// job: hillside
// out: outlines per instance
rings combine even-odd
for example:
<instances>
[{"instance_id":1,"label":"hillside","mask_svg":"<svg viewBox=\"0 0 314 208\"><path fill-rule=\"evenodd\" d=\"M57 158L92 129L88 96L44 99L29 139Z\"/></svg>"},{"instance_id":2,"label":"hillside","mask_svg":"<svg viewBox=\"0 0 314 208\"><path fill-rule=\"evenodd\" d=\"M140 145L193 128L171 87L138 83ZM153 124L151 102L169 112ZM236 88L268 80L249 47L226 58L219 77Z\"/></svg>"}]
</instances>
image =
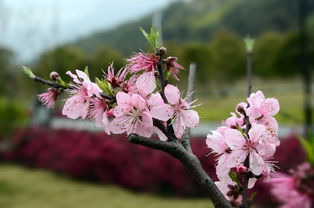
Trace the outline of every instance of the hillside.
<instances>
[{"instance_id":1,"label":"hillside","mask_svg":"<svg viewBox=\"0 0 314 208\"><path fill-rule=\"evenodd\" d=\"M265 31L274 30L272 31L285 32L297 28L298 18L298 0L268 0L264 1L256 0L192 0L187 2L180 1L173 3L163 11L163 37L165 41L180 42L189 42L193 41L204 42L209 40L215 32L223 29L229 30L242 36L248 34L256 36ZM151 25L152 15L148 15L139 20L132 22L128 22L109 31L102 31L91 35L80 40L75 43L77 46L90 53L104 46L114 48L124 53L146 47L144 39L139 33L138 27L142 27L148 29ZM310 12L314 12L314 3L310 3L313 5L307 6Z\"/></svg>"}]
</instances>

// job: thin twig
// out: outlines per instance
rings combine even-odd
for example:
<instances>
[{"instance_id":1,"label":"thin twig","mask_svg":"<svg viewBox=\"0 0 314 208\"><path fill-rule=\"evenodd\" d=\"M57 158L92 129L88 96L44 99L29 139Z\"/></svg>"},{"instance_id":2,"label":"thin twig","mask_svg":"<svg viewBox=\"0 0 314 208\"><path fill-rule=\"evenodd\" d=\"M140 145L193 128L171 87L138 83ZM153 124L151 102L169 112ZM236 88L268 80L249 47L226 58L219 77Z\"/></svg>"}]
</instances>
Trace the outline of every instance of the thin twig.
<instances>
[{"instance_id":1,"label":"thin twig","mask_svg":"<svg viewBox=\"0 0 314 208\"><path fill-rule=\"evenodd\" d=\"M196 68L196 64L191 62L189 70L188 84L187 97L186 101L189 103L190 103L194 100L193 99L195 88L195 84ZM192 153L193 152L191 147L190 136L190 128L186 128L186 129L182 137L182 138L181 142L184 148L190 153Z\"/></svg>"}]
</instances>

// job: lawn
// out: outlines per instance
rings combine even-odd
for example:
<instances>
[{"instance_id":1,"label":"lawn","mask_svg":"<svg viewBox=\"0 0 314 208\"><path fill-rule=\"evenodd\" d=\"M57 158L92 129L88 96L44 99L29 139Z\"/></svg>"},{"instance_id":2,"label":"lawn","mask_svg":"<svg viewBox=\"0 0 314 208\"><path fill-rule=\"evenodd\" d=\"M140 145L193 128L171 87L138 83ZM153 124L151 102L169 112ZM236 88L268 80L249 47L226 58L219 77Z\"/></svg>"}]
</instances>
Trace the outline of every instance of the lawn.
<instances>
[{"instance_id":1,"label":"lawn","mask_svg":"<svg viewBox=\"0 0 314 208\"><path fill-rule=\"evenodd\" d=\"M75 181L47 171L39 170L29 169L14 165L4 164L0 164L0 207L11 208L97 208L136 208L140 207L151 208L207 208L211 207L211 201L202 199L184 199L164 198L147 194L140 194L131 192L117 187L100 185Z\"/></svg>"}]
</instances>

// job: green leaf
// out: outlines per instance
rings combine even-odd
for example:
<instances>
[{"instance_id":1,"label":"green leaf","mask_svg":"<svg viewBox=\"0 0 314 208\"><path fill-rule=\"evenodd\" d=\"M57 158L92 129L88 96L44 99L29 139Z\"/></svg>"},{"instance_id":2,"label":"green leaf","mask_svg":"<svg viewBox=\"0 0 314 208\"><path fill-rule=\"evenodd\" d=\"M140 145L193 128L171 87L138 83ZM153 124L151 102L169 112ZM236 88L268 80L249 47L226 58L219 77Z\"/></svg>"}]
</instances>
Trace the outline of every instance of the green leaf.
<instances>
[{"instance_id":1,"label":"green leaf","mask_svg":"<svg viewBox=\"0 0 314 208\"><path fill-rule=\"evenodd\" d=\"M255 39L252 38L248 35L245 39L244 37L244 41L246 48L246 49L248 53L252 53L253 52L254 42L255 44Z\"/></svg>"},{"instance_id":2,"label":"green leaf","mask_svg":"<svg viewBox=\"0 0 314 208\"><path fill-rule=\"evenodd\" d=\"M112 96L114 95L113 90L110 83L105 80L101 80L97 78L95 80L97 85L108 95L112 95Z\"/></svg>"},{"instance_id":3,"label":"green leaf","mask_svg":"<svg viewBox=\"0 0 314 208\"><path fill-rule=\"evenodd\" d=\"M32 79L36 78L36 77L30 68L28 67L23 66L22 69L22 70L28 77Z\"/></svg>"},{"instance_id":4,"label":"green leaf","mask_svg":"<svg viewBox=\"0 0 314 208\"><path fill-rule=\"evenodd\" d=\"M142 33L146 39L153 48L158 48L159 44L160 35L160 31L157 31L155 34L155 31L153 27L151 27L150 32L150 34L147 33L144 29L140 27L141 28L139 28Z\"/></svg>"},{"instance_id":5,"label":"green leaf","mask_svg":"<svg viewBox=\"0 0 314 208\"><path fill-rule=\"evenodd\" d=\"M84 71L84 72L89 78L89 73L88 66L85 66Z\"/></svg>"},{"instance_id":6,"label":"green leaf","mask_svg":"<svg viewBox=\"0 0 314 208\"><path fill-rule=\"evenodd\" d=\"M231 180L235 182L239 185L240 185L240 182L238 178L236 173L234 172L229 172L229 176L231 179Z\"/></svg>"}]
</instances>

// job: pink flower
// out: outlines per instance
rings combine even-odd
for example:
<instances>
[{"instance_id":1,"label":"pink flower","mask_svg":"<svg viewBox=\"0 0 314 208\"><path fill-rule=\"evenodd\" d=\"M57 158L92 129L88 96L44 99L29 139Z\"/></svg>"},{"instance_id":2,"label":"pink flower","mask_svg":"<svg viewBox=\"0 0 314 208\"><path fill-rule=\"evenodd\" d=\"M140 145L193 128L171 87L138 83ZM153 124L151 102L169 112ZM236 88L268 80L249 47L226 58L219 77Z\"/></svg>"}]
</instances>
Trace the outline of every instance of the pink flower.
<instances>
[{"instance_id":1,"label":"pink flower","mask_svg":"<svg viewBox=\"0 0 314 208\"><path fill-rule=\"evenodd\" d=\"M249 156L249 165L251 172L257 176L261 175L268 163L265 162L265 160L273 156L275 149L274 145L263 142L263 137L265 137L265 126L257 124L250 129L248 134L250 138L245 138L241 132L237 130L233 129L227 129L224 134L226 143L232 151L229 158L227 165L229 167L235 167L238 165L243 165L246 158Z\"/></svg>"},{"instance_id":2,"label":"pink flower","mask_svg":"<svg viewBox=\"0 0 314 208\"><path fill-rule=\"evenodd\" d=\"M247 100L248 100L249 106L246 111L250 119L250 123L252 124L265 117L270 117L276 115L279 111L279 105L278 100L273 98L269 98L265 99L264 94L260 91L255 92L257 93L252 93Z\"/></svg>"},{"instance_id":3,"label":"pink flower","mask_svg":"<svg viewBox=\"0 0 314 208\"><path fill-rule=\"evenodd\" d=\"M139 95L135 94L129 94L122 92L118 92L116 96L118 106L114 108L113 113L115 117L111 123L109 128L111 132L115 134L120 134L126 132L129 136L129 134L134 133L146 137L151 137L153 130L153 121L151 115L150 115L146 105L146 101Z\"/></svg>"},{"instance_id":4,"label":"pink flower","mask_svg":"<svg viewBox=\"0 0 314 208\"><path fill-rule=\"evenodd\" d=\"M137 72L144 70L144 71L149 72L154 72L157 68L157 64L160 58L160 57L153 54L145 54L141 52L136 54L131 58L126 60L129 62L130 71L134 73Z\"/></svg>"},{"instance_id":5,"label":"pink flower","mask_svg":"<svg viewBox=\"0 0 314 208\"><path fill-rule=\"evenodd\" d=\"M100 127L104 127L107 134L110 134L108 127L109 122L107 114L108 107L106 102L105 101L105 100L97 98L91 98L90 101L90 107L88 116L90 119L95 121L96 125Z\"/></svg>"},{"instance_id":6,"label":"pink flower","mask_svg":"<svg viewBox=\"0 0 314 208\"><path fill-rule=\"evenodd\" d=\"M98 85L90 81L89 77L83 72L79 70L75 70L77 75L72 74L69 70L67 74L72 77L75 84L73 85L73 89L68 90L68 91L71 96L71 97L67 99L62 111L62 114L72 119L75 119L80 118L84 119L87 117L89 110L90 101L92 97L96 97L100 98L101 97L100 93L103 91L98 87Z\"/></svg>"},{"instance_id":7,"label":"pink flower","mask_svg":"<svg viewBox=\"0 0 314 208\"><path fill-rule=\"evenodd\" d=\"M172 77L177 80L179 81L179 79L177 75L180 71L180 70L184 70L184 67L177 63L177 58L175 57L168 57L166 60L167 71L171 71Z\"/></svg>"},{"instance_id":8,"label":"pink flower","mask_svg":"<svg viewBox=\"0 0 314 208\"><path fill-rule=\"evenodd\" d=\"M113 65L112 63L108 68L107 73L108 74L104 73L107 81L110 83L113 88L120 87L121 87L127 74L128 74L128 68L123 68L118 71L116 75L115 76Z\"/></svg>"},{"instance_id":9,"label":"pink flower","mask_svg":"<svg viewBox=\"0 0 314 208\"><path fill-rule=\"evenodd\" d=\"M164 92L169 104L162 104L152 108L150 112L153 118L154 118L158 119L162 121L166 121L170 119L172 117L175 122L175 126L174 130L176 137L181 138L187 126L192 128L198 126L199 122L199 116L197 112L193 110L191 110L191 105L184 100L180 98L180 92L178 88L172 85L168 84L165 88Z\"/></svg>"},{"instance_id":10,"label":"pink flower","mask_svg":"<svg viewBox=\"0 0 314 208\"><path fill-rule=\"evenodd\" d=\"M55 105L56 100L58 96L60 93L60 91L58 89L50 88L49 87L48 92L44 93L38 95L38 97L40 101L41 102L48 108L53 108Z\"/></svg>"},{"instance_id":11,"label":"pink flower","mask_svg":"<svg viewBox=\"0 0 314 208\"><path fill-rule=\"evenodd\" d=\"M294 208L298 207L303 208L311 208L312 204L312 200L310 195L305 192L302 193L298 188L300 186L299 183L299 179L295 177L280 173L276 173L272 175L272 179L268 182L272 185L271 190L272 193L282 204L281 208Z\"/></svg>"},{"instance_id":12,"label":"pink flower","mask_svg":"<svg viewBox=\"0 0 314 208\"><path fill-rule=\"evenodd\" d=\"M230 128L240 128L244 126L245 125L244 116L245 115L240 114L240 117L239 117L234 113L232 111L231 116L232 117L227 118L225 122L225 125Z\"/></svg>"},{"instance_id":13,"label":"pink flower","mask_svg":"<svg viewBox=\"0 0 314 208\"><path fill-rule=\"evenodd\" d=\"M231 152L231 150L227 145L224 136L224 131L229 128L223 127L219 127L216 131L212 131L212 134L208 134L207 137L206 142L207 146L211 149L213 153L217 155L217 157L216 174L220 181L225 181L223 182L227 183L232 181L230 177L229 176L229 172L232 167L230 167L226 166L226 162L227 162Z\"/></svg>"}]
</instances>

